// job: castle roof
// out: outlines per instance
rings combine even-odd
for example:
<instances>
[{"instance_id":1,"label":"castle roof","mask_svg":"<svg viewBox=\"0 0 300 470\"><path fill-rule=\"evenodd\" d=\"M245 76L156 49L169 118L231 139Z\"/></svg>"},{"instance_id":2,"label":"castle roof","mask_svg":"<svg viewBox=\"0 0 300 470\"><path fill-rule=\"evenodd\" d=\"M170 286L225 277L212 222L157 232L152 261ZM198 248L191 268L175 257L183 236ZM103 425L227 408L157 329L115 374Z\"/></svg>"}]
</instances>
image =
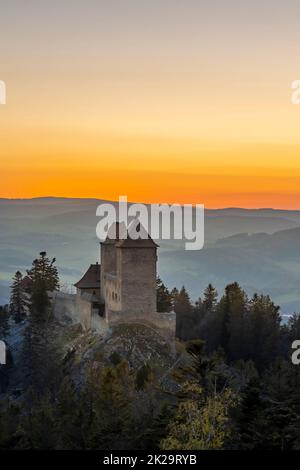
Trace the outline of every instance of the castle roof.
<instances>
[{"instance_id":1,"label":"castle roof","mask_svg":"<svg viewBox=\"0 0 300 470\"><path fill-rule=\"evenodd\" d=\"M123 238L127 231L126 226L123 221L122 223L118 222L114 222L109 228L107 234L107 236L104 242L101 243L106 244L115 244L115 242Z\"/></svg>"},{"instance_id":2,"label":"castle roof","mask_svg":"<svg viewBox=\"0 0 300 470\"><path fill-rule=\"evenodd\" d=\"M132 220L127 229L124 223L117 222L112 225L108 231L108 235L104 243L114 243L116 247L133 248L154 248L159 247L152 239L146 230L141 223L137 220ZM140 234L138 238L136 238L136 233Z\"/></svg>"},{"instance_id":3,"label":"castle roof","mask_svg":"<svg viewBox=\"0 0 300 470\"><path fill-rule=\"evenodd\" d=\"M74 284L74 286L80 289L96 289L100 287L100 279L101 265L98 263L94 264L91 264L90 266L84 275L78 282Z\"/></svg>"},{"instance_id":4,"label":"castle roof","mask_svg":"<svg viewBox=\"0 0 300 470\"><path fill-rule=\"evenodd\" d=\"M137 239L128 238L118 241L115 246L117 247L124 248L155 248L159 246L154 242L150 236L146 239L139 238Z\"/></svg>"}]
</instances>

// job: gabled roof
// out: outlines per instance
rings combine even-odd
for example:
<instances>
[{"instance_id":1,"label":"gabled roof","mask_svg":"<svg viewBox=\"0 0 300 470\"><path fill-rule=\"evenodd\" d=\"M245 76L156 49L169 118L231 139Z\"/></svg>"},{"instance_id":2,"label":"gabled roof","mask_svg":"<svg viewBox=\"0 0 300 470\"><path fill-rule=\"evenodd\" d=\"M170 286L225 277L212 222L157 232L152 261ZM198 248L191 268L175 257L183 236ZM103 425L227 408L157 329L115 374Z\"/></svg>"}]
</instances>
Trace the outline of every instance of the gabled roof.
<instances>
[{"instance_id":1,"label":"gabled roof","mask_svg":"<svg viewBox=\"0 0 300 470\"><path fill-rule=\"evenodd\" d=\"M94 264L91 264L90 266L84 275L74 286L80 289L96 289L100 287L100 279L101 265L98 263Z\"/></svg>"},{"instance_id":2,"label":"gabled roof","mask_svg":"<svg viewBox=\"0 0 300 470\"><path fill-rule=\"evenodd\" d=\"M120 239L124 238L125 235L127 231L126 226L124 222L115 222L109 227L105 241L101 243L104 244L114 244Z\"/></svg>"},{"instance_id":3,"label":"gabled roof","mask_svg":"<svg viewBox=\"0 0 300 470\"><path fill-rule=\"evenodd\" d=\"M112 244L118 247L128 247L146 248L144 247L154 248L159 247L152 239L143 226L139 221L135 219L131 222L127 228L124 222L114 222L109 228L106 240L100 244ZM136 238L136 233L140 234L138 238Z\"/></svg>"},{"instance_id":4,"label":"gabled roof","mask_svg":"<svg viewBox=\"0 0 300 470\"><path fill-rule=\"evenodd\" d=\"M135 239L128 238L123 240L118 241L115 246L117 247L124 248L157 248L158 246L150 237L146 239L143 239L139 238L135 240Z\"/></svg>"}]
</instances>

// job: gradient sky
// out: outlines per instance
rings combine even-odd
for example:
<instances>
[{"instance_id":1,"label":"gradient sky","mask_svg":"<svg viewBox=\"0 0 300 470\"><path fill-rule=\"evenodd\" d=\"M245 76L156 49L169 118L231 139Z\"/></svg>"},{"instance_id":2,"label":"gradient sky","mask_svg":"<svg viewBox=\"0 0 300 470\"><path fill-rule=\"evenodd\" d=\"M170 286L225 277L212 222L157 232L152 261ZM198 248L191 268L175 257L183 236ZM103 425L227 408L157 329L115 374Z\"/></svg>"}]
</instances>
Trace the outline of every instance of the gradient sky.
<instances>
[{"instance_id":1,"label":"gradient sky","mask_svg":"<svg viewBox=\"0 0 300 470\"><path fill-rule=\"evenodd\" d=\"M0 78L7 84L7 106L0 106L0 142L1 176L0 197L68 196L116 199L123 194L136 201L157 202L203 203L208 207L242 206L255 207L300 208L300 106L291 105L291 83L300 77L300 2L296 0L218 0L146 0L59 0L46 1L34 0L0 0Z\"/></svg>"}]
</instances>

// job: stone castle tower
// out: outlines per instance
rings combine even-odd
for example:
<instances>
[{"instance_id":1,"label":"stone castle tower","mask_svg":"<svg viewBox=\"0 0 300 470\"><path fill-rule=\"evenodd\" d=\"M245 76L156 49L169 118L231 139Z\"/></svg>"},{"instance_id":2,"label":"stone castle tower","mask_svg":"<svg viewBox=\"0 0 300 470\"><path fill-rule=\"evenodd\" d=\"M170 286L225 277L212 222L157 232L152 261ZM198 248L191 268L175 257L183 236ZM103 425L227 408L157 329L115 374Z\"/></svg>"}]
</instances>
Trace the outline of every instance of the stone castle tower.
<instances>
[{"instance_id":1,"label":"stone castle tower","mask_svg":"<svg viewBox=\"0 0 300 470\"><path fill-rule=\"evenodd\" d=\"M108 318L118 312L122 312L122 314L138 316L150 315L151 313L156 312L156 278L157 246L151 238L134 240L130 238L130 233L126 239L119 239L119 233L120 227L117 223L116 237L112 239L108 237L105 241L101 243L101 297L105 303L105 312Z\"/></svg>"},{"instance_id":2,"label":"stone castle tower","mask_svg":"<svg viewBox=\"0 0 300 470\"><path fill-rule=\"evenodd\" d=\"M103 330L119 323L137 323L149 325L159 330L165 336L175 338L175 325L176 319L174 313L157 313L156 279L157 251L158 246L145 231L142 237L135 239L131 236L130 228L126 228L123 224L116 223L110 228L106 240L100 244L101 265L98 263L91 265L80 281L75 284L77 291L76 307L81 323L86 329L91 328ZM127 238L121 236L121 230L127 230ZM140 233L145 229L138 225Z\"/></svg>"}]
</instances>

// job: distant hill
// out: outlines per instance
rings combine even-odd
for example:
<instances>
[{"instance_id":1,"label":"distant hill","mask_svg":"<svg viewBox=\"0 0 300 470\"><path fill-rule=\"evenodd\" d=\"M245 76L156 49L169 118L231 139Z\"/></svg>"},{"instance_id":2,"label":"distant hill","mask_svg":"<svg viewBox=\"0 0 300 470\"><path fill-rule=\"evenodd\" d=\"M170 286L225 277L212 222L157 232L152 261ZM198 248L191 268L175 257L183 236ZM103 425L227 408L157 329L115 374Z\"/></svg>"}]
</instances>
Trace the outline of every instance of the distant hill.
<instances>
[{"instance_id":1,"label":"distant hill","mask_svg":"<svg viewBox=\"0 0 300 470\"><path fill-rule=\"evenodd\" d=\"M159 255L159 272L164 281L171 287L185 285L190 292L193 299L197 298L208 283L213 282L221 293L226 283L237 280L250 295L256 291L270 294L282 307L283 311L289 313L300 309L300 211L288 211L267 209L251 210L230 208L217 210L207 210L205 214L205 249L198 252L184 252L181 242L161 241ZM71 284L78 279L87 266L98 258L99 254L98 240L95 232L97 222L96 209L101 200L91 199L39 198L27 200L16 200L0 199L0 304L8 301L10 278L17 269L25 270L40 251L46 250L50 256L56 256L63 282Z\"/></svg>"}]
</instances>

